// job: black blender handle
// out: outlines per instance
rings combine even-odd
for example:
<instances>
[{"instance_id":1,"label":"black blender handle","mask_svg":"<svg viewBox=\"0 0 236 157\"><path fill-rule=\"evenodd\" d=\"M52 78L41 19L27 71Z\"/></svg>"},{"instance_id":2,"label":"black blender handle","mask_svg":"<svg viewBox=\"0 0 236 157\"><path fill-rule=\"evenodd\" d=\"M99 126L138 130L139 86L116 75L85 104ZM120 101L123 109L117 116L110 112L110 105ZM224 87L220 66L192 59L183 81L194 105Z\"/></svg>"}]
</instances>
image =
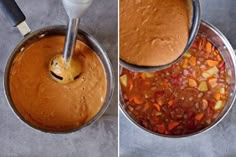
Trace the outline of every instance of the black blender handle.
<instances>
[{"instance_id":1,"label":"black blender handle","mask_svg":"<svg viewBox=\"0 0 236 157\"><path fill-rule=\"evenodd\" d=\"M26 17L25 16L15 1L16 0L0 0L0 7L3 12L9 21L12 26L15 27L22 22L25 21Z\"/></svg>"}]
</instances>

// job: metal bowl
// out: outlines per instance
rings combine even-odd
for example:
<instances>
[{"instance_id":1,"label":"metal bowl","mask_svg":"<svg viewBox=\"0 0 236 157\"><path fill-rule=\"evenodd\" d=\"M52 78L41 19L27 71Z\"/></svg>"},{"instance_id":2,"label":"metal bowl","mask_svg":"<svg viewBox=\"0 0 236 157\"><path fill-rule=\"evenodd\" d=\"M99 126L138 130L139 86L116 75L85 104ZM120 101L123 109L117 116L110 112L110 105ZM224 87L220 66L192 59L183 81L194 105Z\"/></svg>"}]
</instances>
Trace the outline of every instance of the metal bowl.
<instances>
[{"instance_id":1,"label":"metal bowl","mask_svg":"<svg viewBox=\"0 0 236 157\"><path fill-rule=\"evenodd\" d=\"M187 0L189 8L188 8L191 19L190 17L190 25L191 25L189 33L189 38L185 48L181 55L175 60L172 62L164 65L156 66L142 66L131 64L125 61L120 58L120 64L124 67L133 71L141 72L154 71L161 70L166 68L177 62L191 46L197 34L200 24L201 20L200 19L201 10L200 12L200 5L199 0Z\"/></svg>"},{"instance_id":2,"label":"metal bowl","mask_svg":"<svg viewBox=\"0 0 236 157\"><path fill-rule=\"evenodd\" d=\"M217 28L210 24L204 21L201 21L200 29L199 30L198 34L204 35L206 38L214 44L220 52L222 56L227 64L227 69L230 69L232 74L231 78L230 91L229 99L227 101L225 106L223 110L214 122L213 122L208 126L199 131L184 135L166 135L160 134L156 132L151 131L145 128L136 122L127 112L124 107L124 101L122 97L122 92L120 89L120 108L123 113L126 117L128 119L136 126L139 128L141 128L146 131L155 135L162 136L162 137L175 138L187 137L201 134L211 129L219 123L226 115L234 104L236 92L236 85L235 87L236 79L236 58L234 50L229 42L226 38Z\"/></svg>"},{"instance_id":3,"label":"metal bowl","mask_svg":"<svg viewBox=\"0 0 236 157\"><path fill-rule=\"evenodd\" d=\"M20 52L21 52L22 48L26 47L36 41L46 36L61 35L66 35L66 26L59 25L57 26L52 26L40 29L34 32L29 34L19 43L11 54L6 65L4 75L4 89L5 95L9 105L17 117L25 124L30 127L44 132L53 133L69 133L77 131L93 123L101 117L106 110L109 105L111 101L114 90L114 77L111 63L106 53L100 45L92 36L85 32L81 30L78 31L78 39L88 45L96 53L103 65L106 74L107 84L107 91L104 103L102 107L98 113L89 121L85 124L80 127L73 130L62 132L55 132L44 130L41 129L32 125L25 120L17 110L12 100L9 88L9 75L11 67L12 64L16 55Z\"/></svg>"}]
</instances>

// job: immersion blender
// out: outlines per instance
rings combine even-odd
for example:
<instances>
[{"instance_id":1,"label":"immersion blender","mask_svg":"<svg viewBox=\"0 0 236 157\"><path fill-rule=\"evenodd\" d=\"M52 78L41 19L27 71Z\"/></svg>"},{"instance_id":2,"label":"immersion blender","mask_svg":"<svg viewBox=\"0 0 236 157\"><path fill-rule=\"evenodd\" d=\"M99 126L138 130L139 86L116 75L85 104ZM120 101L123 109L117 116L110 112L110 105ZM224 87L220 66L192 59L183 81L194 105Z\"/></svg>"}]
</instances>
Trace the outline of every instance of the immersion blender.
<instances>
[{"instance_id":1,"label":"immersion blender","mask_svg":"<svg viewBox=\"0 0 236 157\"><path fill-rule=\"evenodd\" d=\"M80 18L82 15L91 4L93 0L62 0L65 9L69 18L68 28L65 43L63 53L63 55L58 55L53 58L49 65L50 74L54 80L56 80L58 83L65 84L69 83L73 81L78 78L81 72L81 66L79 62L77 60L73 59L73 51L74 53L77 38L77 34L79 27Z\"/></svg>"}]
</instances>

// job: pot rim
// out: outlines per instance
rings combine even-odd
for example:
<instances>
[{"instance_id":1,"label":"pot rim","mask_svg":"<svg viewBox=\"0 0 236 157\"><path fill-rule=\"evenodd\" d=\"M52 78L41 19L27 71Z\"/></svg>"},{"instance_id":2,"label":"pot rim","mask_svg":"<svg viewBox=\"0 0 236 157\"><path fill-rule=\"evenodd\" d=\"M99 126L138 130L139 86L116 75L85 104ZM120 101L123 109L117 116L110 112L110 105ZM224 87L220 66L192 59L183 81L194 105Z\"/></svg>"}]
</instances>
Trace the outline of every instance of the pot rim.
<instances>
[{"instance_id":1,"label":"pot rim","mask_svg":"<svg viewBox=\"0 0 236 157\"><path fill-rule=\"evenodd\" d=\"M168 135L162 134L149 130L138 123L130 116L124 108L122 104L122 103L124 104L123 98L122 97L120 83L119 85L119 92L120 90L119 99L119 109L123 114L132 124L138 128L143 130L153 135L155 135L164 138L175 139L179 139L188 137L192 137L203 134L213 128L223 120L230 110L234 104L236 97L236 88L233 89L232 93L232 98L231 102L228 102L228 107L223 110L221 114L222 115L219 115L218 119L206 127L200 130L189 134L181 135ZM230 43L221 31L211 24L205 21L201 20L201 25L205 26L215 33L218 37L220 37L223 42L229 51L229 52L235 68L236 68L236 59L235 52ZM236 79L236 74L235 72L234 78Z\"/></svg>"},{"instance_id":2,"label":"pot rim","mask_svg":"<svg viewBox=\"0 0 236 157\"><path fill-rule=\"evenodd\" d=\"M78 38L79 40L83 39L84 41L82 41L92 49L93 49L102 64L106 75L107 83L107 87L106 98L103 105L102 106L98 113L90 120L78 128L70 130L62 131L58 131L44 130L38 127L29 124L17 110L11 98L11 96L9 88L9 75L11 67L12 64L16 55L22 51L24 51L20 49L23 48L31 43L30 38L34 41L39 39L45 36L50 36L51 32L56 34L58 31L58 34L65 35L66 33L66 26L64 25L54 25L46 27L37 30L26 35L17 45L11 53L7 60L7 62L4 69L4 77L3 84L4 94L8 104L15 115L21 122L30 128L36 130L40 132L52 134L66 134L73 133L79 131L88 126L95 123L104 114L108 107L111 103L114 92L115 87L114 82L115 80L112 65L108 56L106 52L102 47L101 45L93 36L86 32L80 29L78 31ZM103 56L103 60L102 60L97 51ZM87 42L85 41L90 42L91 43L85 43ZM96 51L94 50L97 49Z\"/></svg>"}]
</instances>

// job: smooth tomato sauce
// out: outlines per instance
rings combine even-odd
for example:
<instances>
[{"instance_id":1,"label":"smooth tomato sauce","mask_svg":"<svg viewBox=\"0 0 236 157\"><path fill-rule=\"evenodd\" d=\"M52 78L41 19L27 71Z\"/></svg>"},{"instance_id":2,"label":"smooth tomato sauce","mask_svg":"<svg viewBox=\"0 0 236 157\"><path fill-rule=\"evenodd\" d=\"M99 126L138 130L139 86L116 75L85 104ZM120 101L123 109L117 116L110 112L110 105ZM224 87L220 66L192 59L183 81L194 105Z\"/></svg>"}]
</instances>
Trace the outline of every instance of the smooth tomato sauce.
<instances>
[{"instance_id":1,"label":"smooth tomato sauce","mask_svg":"<svg viewBox=\"0 0 236 157\"><path fill-rule=\"evenodd\" d=\"M223 59L219 52L210 41L207 40L204 36L198 35L190 50L183 56L183 58L169 68L155 72L145 72L141 73L130 71L124 68L122 70L120 81L123 99L125 104L125 108L130 116L142 126L150 130L161 134L178 135L182 135L192 133L200 130L206 127L216 119L223 109L229 96L229 87L231 79L231 73L227 68Z\"/></svg>"}]
</instances>

